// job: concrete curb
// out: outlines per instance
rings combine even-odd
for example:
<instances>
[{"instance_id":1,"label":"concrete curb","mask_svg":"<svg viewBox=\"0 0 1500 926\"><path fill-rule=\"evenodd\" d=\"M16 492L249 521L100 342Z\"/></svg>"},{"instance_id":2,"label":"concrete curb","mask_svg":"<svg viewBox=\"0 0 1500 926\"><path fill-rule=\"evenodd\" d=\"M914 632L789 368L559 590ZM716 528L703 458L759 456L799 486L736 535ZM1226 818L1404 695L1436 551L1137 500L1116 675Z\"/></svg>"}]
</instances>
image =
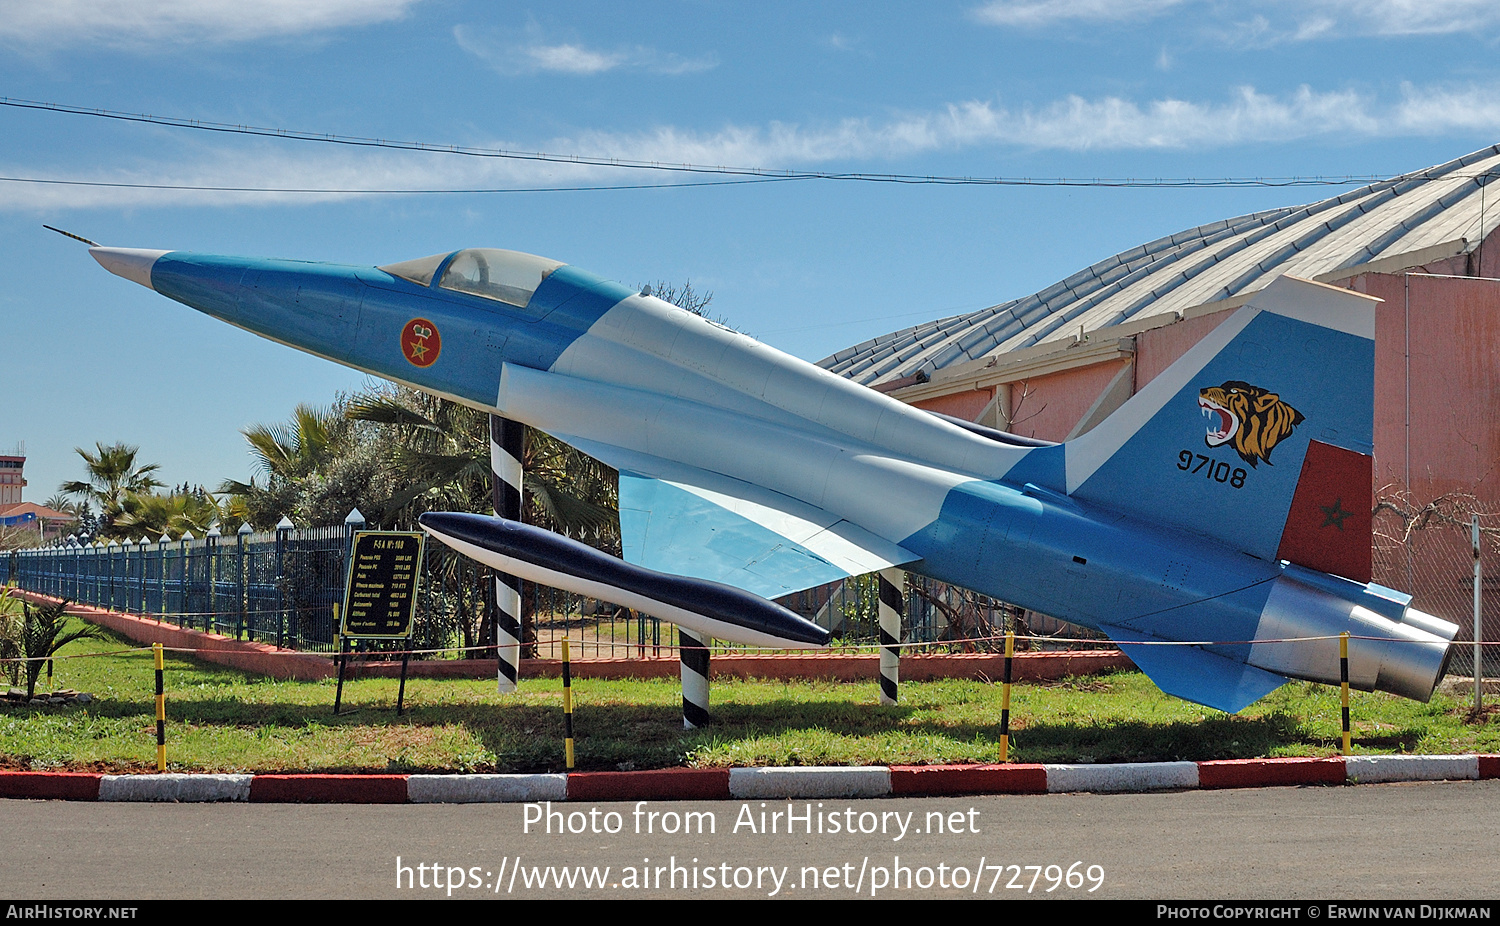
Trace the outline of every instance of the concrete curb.
<instances>
[{"instance_id":1,"label":"concrete curb","mask_svg":"<svg viewBox=\"0 0 1500 926\"><path fill-rule=\"evenodd\" d=\"M114 775L79 772L0 771L0 798L120 801L334 803L472 803L653 800L774 800L1080 792L1104 793L1500 778L1500 755L1456 755L1452 756L1374 756L1073 765L1052 764L694 769L499 775L214 775L210 774Z\"/></svg>"},{"instance_id":2,"label":"concrete curb","mask_svg":"<svg viewBox=\"0 0 1500 926\"><path fill-rule=\"evenodd\" d=\"M560 801L566 800L568 795L568 776L563 774L495 774L491 775L412 775L407 778L407 800L412 803L474 803Z\"/></svg>"},{"instance_id":3,"label":"concrete curb","mask_svg":"<svg viewBox=\"0 0 1500 926\"><path fill-rule=\"evenodd\" d=\"M97 799L103 801L217 802L222 801L250 801L253 776L248 774L160 774L156 775L105 775L100 779Z\"/></svg>"},{"instance_id":4,"label":"concrete curb","mask_svg":"<svg viewBox=\"0 0 1500 926\"><path fill-rule=\"evenodd\" d=\"M1198 789L1200 783L1197 762L1164 762L1079 765L1046 765L1047 790L1051 793L1080 792L1131 792L1140 791Z\"/></svg>"},{"instance_id":5,"label":"concrete curb","mask_svg":"<svg viewBox=\"0 0 1500 926\"><path fill-rule=\"evenodd\" d=\"M1434 756L1381 755L1346 758L1346 774L1349 779L1361 783L1400 782L1434 780L1473 780L1479 778L1479 757L1474 755Z\"/></svg>"}]
</instances>

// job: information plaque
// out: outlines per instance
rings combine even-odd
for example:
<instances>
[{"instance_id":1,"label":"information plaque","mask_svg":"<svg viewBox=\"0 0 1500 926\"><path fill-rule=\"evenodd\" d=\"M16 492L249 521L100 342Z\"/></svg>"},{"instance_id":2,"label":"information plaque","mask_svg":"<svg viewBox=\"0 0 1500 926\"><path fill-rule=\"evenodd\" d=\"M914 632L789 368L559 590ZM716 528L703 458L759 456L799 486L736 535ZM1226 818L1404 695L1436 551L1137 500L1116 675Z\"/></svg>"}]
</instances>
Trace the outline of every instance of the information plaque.
<instances>
[{"instance_id":1,"label":"information plaque","mask_svg":"<svg viewBox=\"0 0 1500 926\"><path fill-rule=\"evenodd\" d=\"M361 531L353 535L353 562L350 568L341 624L342 635L353 638L399 638L409 636L412 627L423 548L423 534L416 532Z\"/></svg>"}]
</instances>

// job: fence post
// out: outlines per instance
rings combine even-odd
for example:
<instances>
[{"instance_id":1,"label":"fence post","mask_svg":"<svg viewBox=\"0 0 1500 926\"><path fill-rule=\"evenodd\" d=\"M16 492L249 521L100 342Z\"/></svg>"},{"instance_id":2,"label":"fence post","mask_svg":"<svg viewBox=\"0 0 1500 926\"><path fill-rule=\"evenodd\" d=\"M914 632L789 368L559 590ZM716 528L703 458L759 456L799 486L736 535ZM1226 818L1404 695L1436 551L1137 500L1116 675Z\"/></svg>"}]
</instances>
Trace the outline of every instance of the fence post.
<instances>
[{"instance_id":1,"label":"fence post","mask_svg":"<svg viewBox=\"0 0 1500 926\"><path fill-rule=\"evenodd\" d=\"M146 546L149 541L142 535L137 541L137 551L139 570L139 599L136 613L143 615L147 614L145 605L146 597Z\"/></svg>"},{"instance_id":2,"label":"fence post","mask_svg":"<svg viewBox=\"0 0 1500 926\"><path fill-rule=\"evenodd\" d=\"M346 581L352 558L355 533L364 529L367 522L360 510L356 507L349 512L343 523L344 538L343 555Z\"/></svg>"},{"instance_id":3,"label":"fence post","mask_svg":"<svg viewBox=\"0 0 1500 926\"><path fill-rule=\"evenodd\" d=\"M1471 540L1473 559L1473 641L1474 712L1478 715L1482 710L1483 664L1482 641L1483 635L1482 612L1482 589L1481 534L1479 516L1477 512L1472 515L1471 524Z\"/></svg>"},{"instance_id":4,"label":"fence post","mask_svg":"<svg viewBox=\"0 0 1500 926\"><path fill-rule=\"evenodd\" d=\"M355 506L344 519L343 526L344 532L342 582L338 594L340 601L343 592L347 587L353 564L354 552L354 534L364 529L367 522L361 511ZM341 634L341 621L339 605L335 604L333 611L332 639L337 642ZM340 647L336 646L336 652Z\"/></svg>"},{"instance_id":5,"label":"fence post","mask_svg":"<svg viewBox=\"0 0 1500 926\"><path fill-rule=\"evenodd\" d=\"M100 590L101 583L100 554L103 545L95 539L90 539L86 546L86 551L88 555L88 603L97 606L101 597Z\"/></svg>"},{"instance_id":6,"label":"fence post","mask_svg":"<svg viewBox=\"0 0 1500 926\"><path fill-rule=\"evenodd\" d=\"M117 552L115 539L111 539L104 546L104 550L107 567L107 584L108 592L105 607L110 610L115 610L115 563Z\"/></svg>"},{"instance_id":7,"label":"fence post","mask_svg":"<svg viewBox=\"0 0 1500 926\"><path fill-rule=\"evenodd\" d=\"M357 507L350 511L343 522L345 559L347 564L352 553L354 533L364 529L367 523L366 519Z\"/></svg>"},{"instance_id":8,"label":"fence post","mask_svg":"<svg viewBox=\"0 0 1500 926\"><path fill-rule=\"evenodd\" d=\"M248 523L242 523L237 531L236 578L238 622L236 632L236 640L240 639L246 628L247 608L246 542L253 529ZM248 630L250 640L254 640L255 627L252 621Z\"/></svg>"},{"instance_id":9,"label":"fence post","mask_svg":"<svg viewBox=\"0 0 1500 926\"><path fill-rule=\"evenodd\" d=\"M166 545L172 540L164 531L158 539L157 543L158 549L158 604L159 612L164 618L167 614L167 591L166 584L167 556Z\"/></svg>"},{"instance_id":10,"label":"fence post","mask_svg":"<svg viewBox=\"0 0 1500 926\"><path fill-rule=\"evenodd\" d=\"M190 626L192 621L189 615L190 609L189 605L190 597L188 593L189 572L188 565L188 541L196 539L190 530L185 530L179 540L179 556L180 562L178 570L180 581L177 599L179 618L178 622L179 626ZM209 625L205 623L205 632L211 632Z\"/></svg>"},{"instance_id":11,"label":"fence post","mask_svg":"<svg viewBox=\"0 0 1500 926\"><path fill-rule=\"evenodd\" d=\"M290 533L295 526L288 516L284 516L276 525L275 555L276 569L277 647L283 647L287 620L285 604L285 560Z\"/></svg>"},{"instance_id":12,"label":"fence post","mask_svg":"<svg viewBox=\"0 0 1500 926\"><path fill-rule=\"evenodd\" d=\"M71 593L64 596L74 600L78 600L78 586L81 569L78 556L78 543L76 535L70 533L65 541L64 551L72 565L70 580L71 588Z\"/></svg>"},{"instance_id":13,"label":"fence post","mask_svg":"<svg viewBox=\"0 0 1500 926\"><path fill-rule=\"evenodd\" d=\"M218 523L213 523L206 534L204 547L206 591L205 599L209 620L216 624L218 615L217 598L217 581L218 571L216 566L217 548L221 533Z\"/></svg>"}]
</instances>

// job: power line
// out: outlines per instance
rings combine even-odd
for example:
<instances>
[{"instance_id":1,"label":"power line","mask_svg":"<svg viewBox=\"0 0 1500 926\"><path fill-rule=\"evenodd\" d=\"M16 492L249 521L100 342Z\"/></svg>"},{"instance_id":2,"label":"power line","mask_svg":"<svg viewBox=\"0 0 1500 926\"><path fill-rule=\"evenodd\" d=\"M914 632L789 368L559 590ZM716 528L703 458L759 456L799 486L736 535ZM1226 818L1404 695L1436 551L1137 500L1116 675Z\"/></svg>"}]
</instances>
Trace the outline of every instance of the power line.
<instances>
[{"instance_id":1,"label":"power line","mask_svg":"<svg viewBox=\"0 0 1500 926\"><path fill-rule=\"evenodd\" d=\"M613 190L659 189L733 185L809 179L802 177L752 177L728 180L649 184L632 184L548 187L488 188L315 188L228 186L77 180L73 179L0 176L0 182L131 189L208 192L349 195L403 195L480 194L578 192Z\"/></svg>"},{"instance_id":2,"label":"power line","mask_svg":"<svg viewBox=\"0 0 1500 926\"><path fill-rule=\"evenodd\" d=\"M484 158L532 161L609 168L729 175L769 180L836 180L901 184L1127 188L1210 188L1343 186L1386 179L1383 175L1229 178L1144 178L982 177L794 170L662 162L394 140L160 116L5 97L0 97L0 105L4 106L219 133L258 136L336 145L414 151ZM140 184L141 188L244 192L313 193L427 193L560 192L602 189L638 189L659 186L689 186L695 184L678 184L477 190L335 190ZM89 181L51 181L4 178L17 182L51 182L87 186L133 186Z\"/></svg>"}]
</instances>

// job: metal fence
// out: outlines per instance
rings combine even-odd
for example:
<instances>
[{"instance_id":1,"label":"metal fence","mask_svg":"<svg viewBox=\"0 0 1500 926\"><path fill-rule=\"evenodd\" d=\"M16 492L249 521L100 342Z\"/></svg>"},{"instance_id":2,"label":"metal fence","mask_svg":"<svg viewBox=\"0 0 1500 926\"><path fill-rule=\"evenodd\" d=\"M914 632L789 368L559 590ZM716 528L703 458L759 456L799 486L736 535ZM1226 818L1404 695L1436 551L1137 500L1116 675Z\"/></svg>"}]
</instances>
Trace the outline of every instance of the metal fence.
<instances>
[{"instance_id":1,"label":"metal fence","mask_svg":"<svg viewBox=\"0 0 1500 926\"><path fill-rule=\"evenodd\" d=\"M190 539L80 544L10 552L0 559L0 581L25 589L113 610L162 619L180 626L301 650L331 650L334 646L332 603L342 599L347 540L343 527L298 530L287 528L265 533L242 532L227 538L212 532L202 539Z\"/></svg>"},{"instance_id":2,"label":"metal fence","mask_svg":"<svg viewBox=\"0 0 1500 926\"><path fill-rule=\"evenodd\" d=\"M1475 549L1472 539L1472 523L1477 514L1480 525L1479 557L1483 574L1480 582L1478 632L1481 643L1500 639L1500 514L1490 512L1473 495L1442 495L1422 505L1410 505L1405 498L1392 495L1377 506L1374 543L1374 581L1413 594L1411 606L1460 626L1447 671L1452 675L1473 677L1473 644L1475 637ZM1482 647L1483 677L1500 677L1500 647L1488 645Z\"/></svg>"},{"instance_id":3,"label":"metal fence","mask_svg":"<svg viewBox=\"0 0 1500 926\"><path fill-rule=\"evenodd\" d=\"M304 651L329 652L335 648L334 604L342 601L352 533L366 525L357 521L338 526L298 529L285 522L276 531L256 533L244 527L236 535L169 540L72 544L0 554L0 583L182 626ZM1025 635L1029 646L1059 647L1098 638L1096 634L945 584L909 574L902 641L925 651L997 651L1007 629ZM615 604L524 582L525 656L559 658L561 639L570 639L579 657L638 658L673 654L678 641L674 626ZM412 647L441 656L493 657L495 606L490 570L438 544L428 544L424 555ZM779 603L834 632L835 645L873 648L879 643L877 577L868 574L790 595ZM363 642L366 650L393 649L398 644Z\"/></svg>"}]
</instances>

